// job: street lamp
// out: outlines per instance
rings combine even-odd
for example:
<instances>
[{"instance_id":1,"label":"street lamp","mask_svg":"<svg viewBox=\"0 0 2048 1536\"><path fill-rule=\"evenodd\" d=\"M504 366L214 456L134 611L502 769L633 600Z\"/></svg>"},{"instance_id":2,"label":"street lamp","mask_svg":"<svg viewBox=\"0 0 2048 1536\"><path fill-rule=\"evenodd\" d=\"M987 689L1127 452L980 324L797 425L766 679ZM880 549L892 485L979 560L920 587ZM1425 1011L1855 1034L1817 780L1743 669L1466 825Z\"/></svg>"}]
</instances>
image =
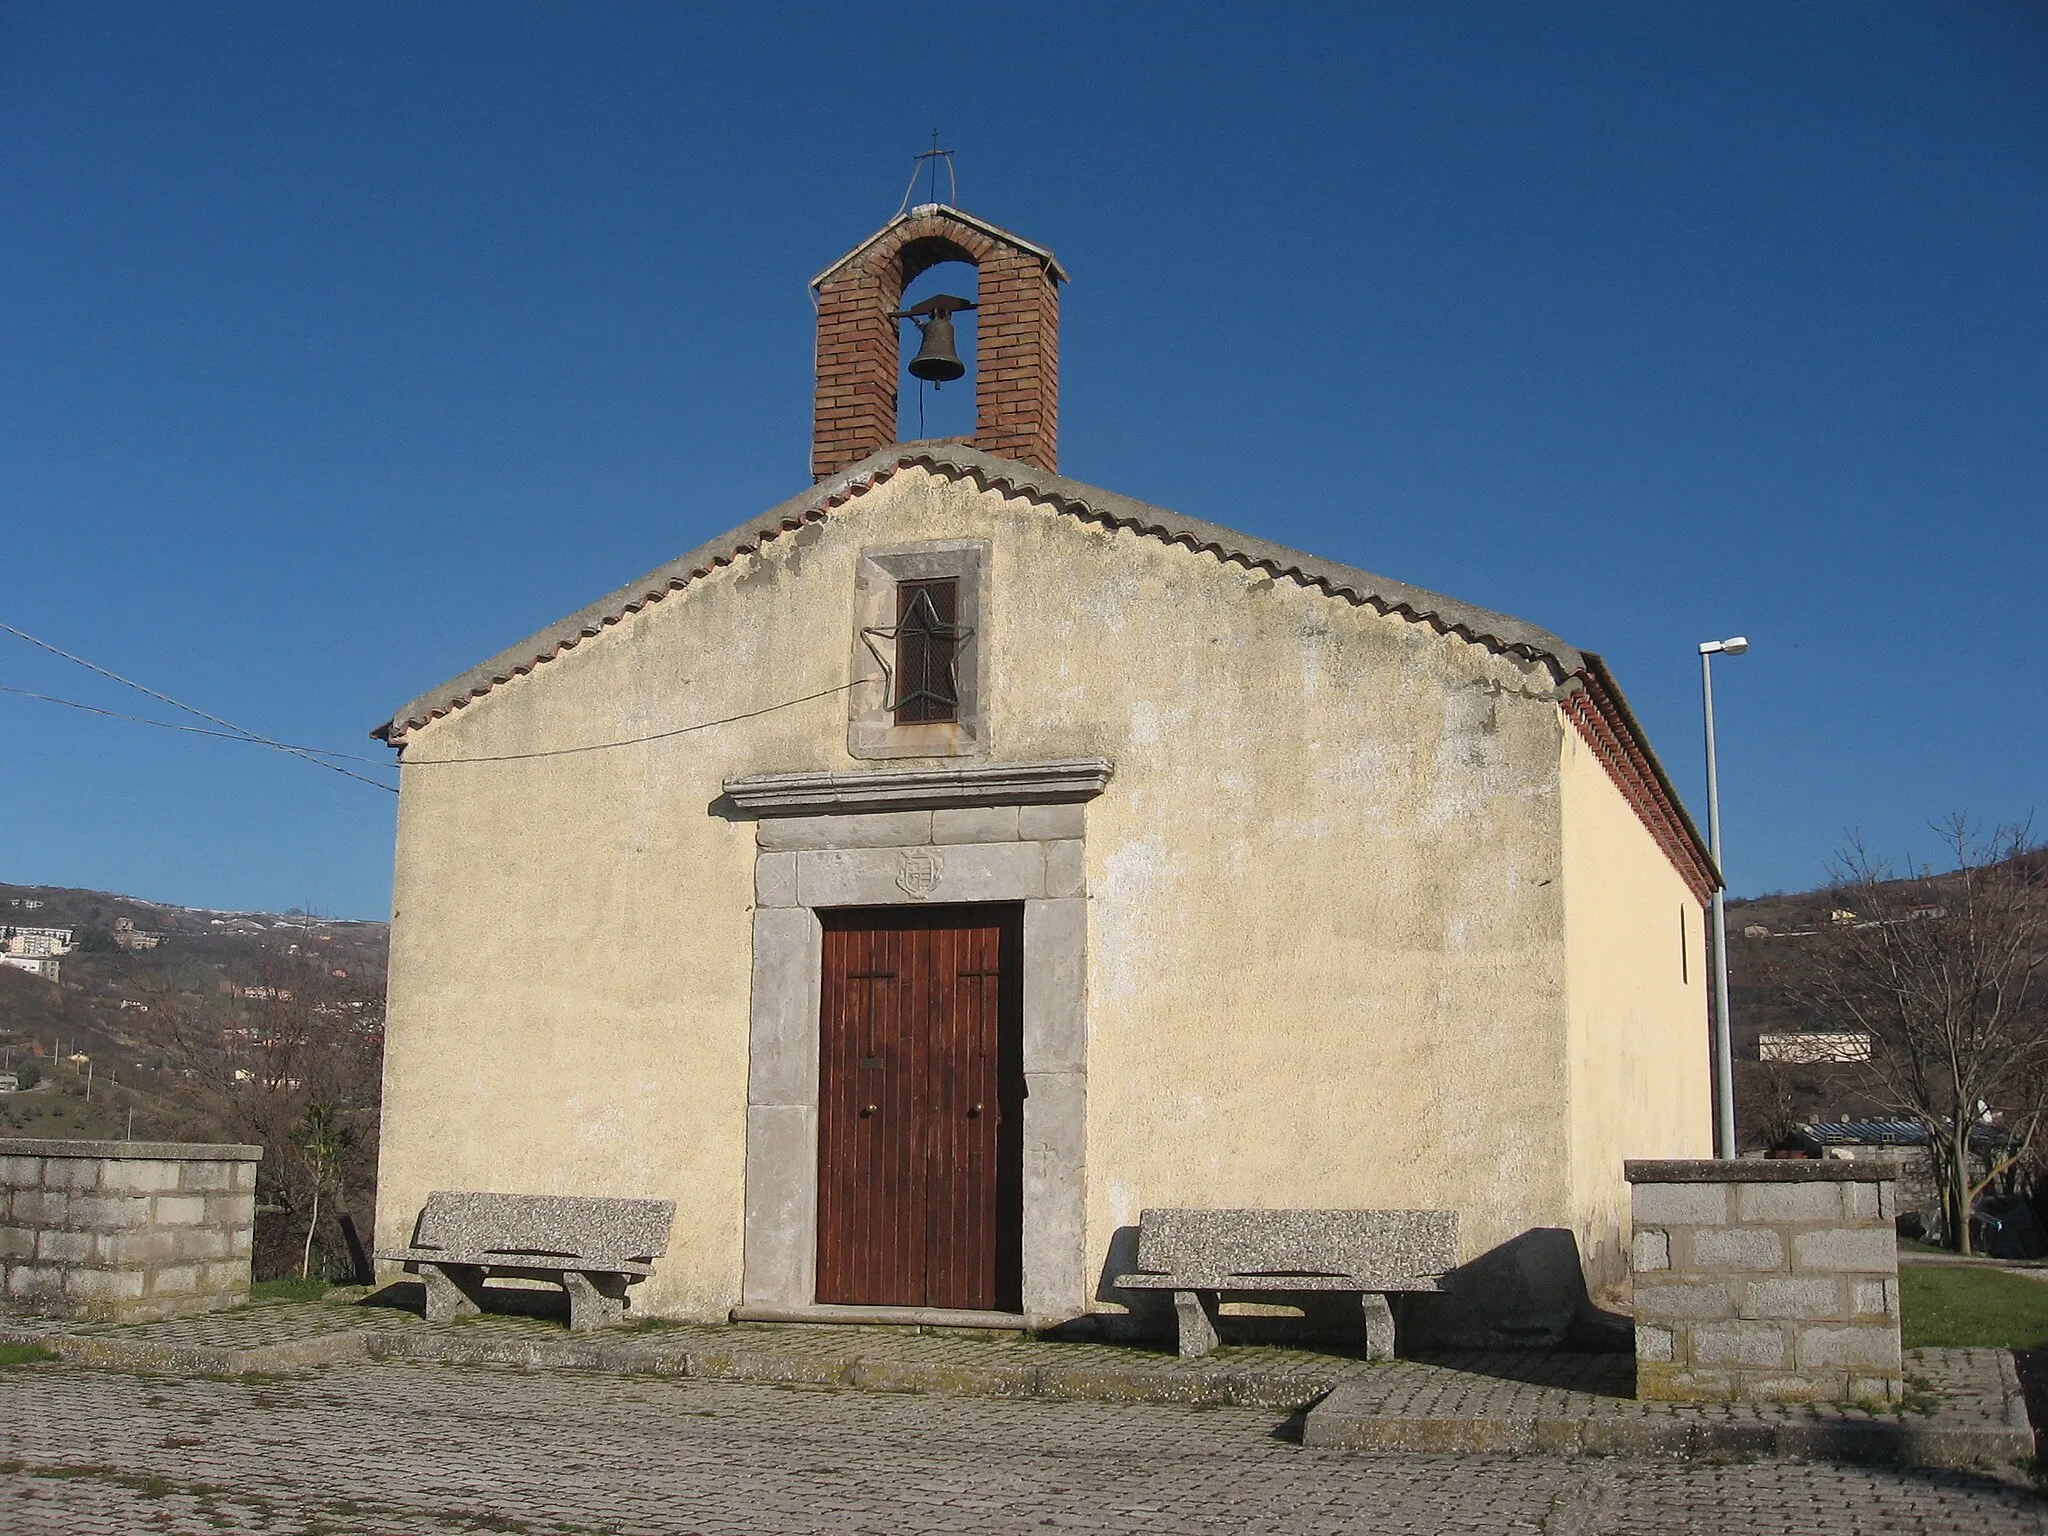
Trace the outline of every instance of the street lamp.
<instances>
[{"instance_id":1,"label":"street lamp","mask_svg":"<svg viewBox=\"0 0 2048 1536\"><path fill-rule=\"evenodd\" d=\"M1711 938L1713 943L1714 1021L1713 1049L1717 1111L1715 1130L1716 1158L1733 1159L1737 1154L1729 1012L1725 909L1725 875L1721 875L1722 857L1711 670L1711 658L1717 654L1739 656L1750 648L1745 636L1699 644L1702 676L1709 824L1709 850L1719 878L1711 896Z\"/></svg>"}]
</instances>

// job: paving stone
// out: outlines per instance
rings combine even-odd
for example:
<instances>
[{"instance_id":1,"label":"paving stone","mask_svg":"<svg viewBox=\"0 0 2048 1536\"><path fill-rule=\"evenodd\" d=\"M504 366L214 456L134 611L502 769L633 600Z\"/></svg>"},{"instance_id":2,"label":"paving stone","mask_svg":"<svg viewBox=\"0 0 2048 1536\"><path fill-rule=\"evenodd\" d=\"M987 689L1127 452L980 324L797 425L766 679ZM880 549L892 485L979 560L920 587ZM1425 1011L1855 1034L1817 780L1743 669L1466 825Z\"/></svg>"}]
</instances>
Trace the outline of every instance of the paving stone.
<instances>
[{"instance_id":1,"label":"paving stone","mask_svg":"<svg viewBox=\"0 0 2048 1536\"><path fill-rule=\"evenodd\" d=\"M373 1532L401 1536L485 1530L531 1533L990 1533L1145 1532L1168 1536L1560 1533L1863 1536L2044 1531L2041 1501L2020 1481L1973 1473L1804 1464L1737 1455L1717 1463L1507 1454L1352 1453L1301 1446L1288 1422L1269 1410L1002 1400L422 1365L348 1365L290 1379L144 1378L42 1364L0 1371L0 1529L16 1536L147 1531L192 1536ZM1612 1370L1578 1357L1540 1391L1596 1389ZM1518 1384L1480 1377L1471 1389L1482 1398Z\"/></svg>"},{"instance_id":2,"label":"paving stone","mask_svg":"<svg viewBox=\"0 0 2048 1536\"><path fill-rule=\"evenodd\" d=\"M1630 1397L1629 1357L1514 1354L1441 1357L1429 1362L1402 1361L1349 1379L1308 1413L1304 1432L1308 1444L1371 1450L1542 1451L1692 1458L1752 1454L1909 1463L1925 1466L2014 1468L2033 1453L2033 1437L2010 1354L1994 1350L1924 1350L1906 1354L1906 1377L1936 1406L1930 1411L1868 1411L1819 1402L1647 1402Z\"/></svg>"}]
</instances>

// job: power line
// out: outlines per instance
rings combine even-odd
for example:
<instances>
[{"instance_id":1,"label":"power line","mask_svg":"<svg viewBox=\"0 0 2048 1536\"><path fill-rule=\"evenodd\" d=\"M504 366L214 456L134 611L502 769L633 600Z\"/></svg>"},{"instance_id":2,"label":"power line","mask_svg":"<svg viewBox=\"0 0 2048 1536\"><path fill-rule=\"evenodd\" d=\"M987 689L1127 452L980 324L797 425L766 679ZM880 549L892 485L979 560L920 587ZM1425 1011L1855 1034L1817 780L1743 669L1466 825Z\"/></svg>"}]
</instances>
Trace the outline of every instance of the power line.
<instances>
[{"instance_id":1,"label":"power line","mask_svg":"<svg viewBox=\"0 0 2048 1536\"><path fill-rule=\"evenodd\" d=\"M188 725L114 711L76 701L0 684L0 692L50 703L105 717L179 732L232 741L284 751L316 761L321 757L338 757L375 766L389 767L393 765L357 755L268 741L249 734ZM397 793L394 787L329 763L318 764L388 792Z\"/></svg>"},{"instance_id":2,"label":"power line","mask_svg":"<svg viewBox=\"0 0 2048 1536\"><path fill-rule=\"evenodd\" d=\"M115 711L77 701L0 683L0 692L58 705L108 718L213 738L260 745L268 745L248 735L226 730L217 730ZM292 751L388 768L395 765L388 759L377 759L356 754L287 743Z\"/></svg>"},{"instance_id":3,"label":"power line","mask_svg":"<svg viewBox=\"0 0 2048 1536\"><path fill-rule=\"evenodd\" d=\"M400 767L436 766L508 762L565 756L651 743L758 717L784 709L844 693L857 686L883 679L863 678L838 686L741 713L626 739L527 752L465 757L419 759L401 756Z\"/></svg>"},{"instance_id":4,"label":"power line","mask_svg":"<svg viewBox=\"0 0 2048 1536\"><path fill-rule=\"evenodd\" d=\"M82 658L0 621L0 629L59 657L225 729L248 741L291 754L329 770L395 793L391 786L367 778L331 762L324 761L312 751L273 740L176 699Z\"/></svg>"},{"instance_id":5,"label":"power line","mask_svg":"<svg viewBox=\"0 0 2048 1536\"><path fill-rule=\"evenodd\" d=\"M846 692L855 686L887 679L863 678L841 685L728 716L625 739L516 753L445 758L402 757L392 764L358 755L274 741L238 730L215 730L115 711L0 683L0 692L63 706L107 718L216 739L227 740L289 752L315 761L328 756L379 767L444 766L522 761L580 754L652 743L751 719ZM329 763L319 762L323 766L392 793L398 792L392 787Z\"/></svg>"}]
</instances>

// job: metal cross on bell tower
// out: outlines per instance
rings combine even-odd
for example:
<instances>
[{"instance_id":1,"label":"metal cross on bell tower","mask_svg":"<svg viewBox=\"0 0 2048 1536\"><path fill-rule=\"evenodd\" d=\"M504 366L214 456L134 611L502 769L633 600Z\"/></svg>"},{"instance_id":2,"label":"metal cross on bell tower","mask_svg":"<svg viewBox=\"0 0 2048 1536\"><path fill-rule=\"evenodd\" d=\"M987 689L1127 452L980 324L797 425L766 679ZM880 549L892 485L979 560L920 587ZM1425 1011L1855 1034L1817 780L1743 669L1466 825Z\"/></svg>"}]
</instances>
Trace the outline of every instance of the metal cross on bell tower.
<instances>
[{"instance_id":1,"label":"metal cross on bell tower","mask_svg":"<svg viewBox=\"0 0 2048 1536\"><path fill-rule=\"evenodd\" d=\"M958 205L957 180L953 161L954 149L939 147L939 131L935 128L932 132L932 148L914 157L913 173L897 212L899 219L908 210L918 175L928 174L929 179L927 203L936 205L936 171L939 160L945 161L949 179L949 203Z\"/></svg>"}]
</instances>

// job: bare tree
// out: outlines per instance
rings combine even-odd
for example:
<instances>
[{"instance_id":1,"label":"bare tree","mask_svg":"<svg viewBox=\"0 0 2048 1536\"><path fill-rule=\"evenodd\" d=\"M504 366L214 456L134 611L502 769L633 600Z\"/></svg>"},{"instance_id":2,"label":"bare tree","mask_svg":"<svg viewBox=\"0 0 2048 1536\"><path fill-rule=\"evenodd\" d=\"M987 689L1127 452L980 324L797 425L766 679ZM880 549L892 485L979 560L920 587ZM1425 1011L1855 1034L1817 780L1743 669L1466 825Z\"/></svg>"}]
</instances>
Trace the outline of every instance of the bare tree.
<instances>
[{"instance_id":1,"label":"bare tree","mask_svg":"<svg viewBox=\"0 0 2048 1536\"><path fill-rule=\"evenodd\" d=\"M265 1277L310 1272L316 1247L341 1257L338 1243L321 1241L317 1228L322 1207L345 1213L353 1196L373 1198L383 1036L383 1004L379 995L311 964L274 956L264 964L261 983L218 1001L160 990L150 999L145 1040L162 1065L171 1097L183 1109L186 1134L261 1145L266 1152L258 1167L258 1273Z\"/></svg>"},{"instance_id":2,"label":"bare tree","mask_svg":"<svg viewBox=\"0 0 2048 1536\"><path fill-rule=\"evenodd\" d=\"M1789 1139L1798 1121L1798 1093L1802 1077L1797 1064L1772 1060L1735 1062L1738 1089L1736 1097L1746 1139L1774 1149Z\"/></svg>"},{"instance_id":3,"label":"bare tree","mask_svg":"<svg viewBox=\"0 0 2048 1536\"><path fill-rule=\"evenodd\" d=\"M2048 868L2048 859L2024 827L2005 827L1980 840L1965 816L1957 815L1935 829L1957 864L1952 873L1909 867L1902 876L1855 844L1835 864L1834 917L1810 937L1781 951L1780 982L1820 1020L1866 1031L1872 1036L1871 1095L1900 1117L1920 1122L1927 1135L1947 1240L1961 1252L1971 1252L1970 1215L1976 1197L2005 1173L2028 1160L2048 1114Z\"/></svg>"}]
</instances>

